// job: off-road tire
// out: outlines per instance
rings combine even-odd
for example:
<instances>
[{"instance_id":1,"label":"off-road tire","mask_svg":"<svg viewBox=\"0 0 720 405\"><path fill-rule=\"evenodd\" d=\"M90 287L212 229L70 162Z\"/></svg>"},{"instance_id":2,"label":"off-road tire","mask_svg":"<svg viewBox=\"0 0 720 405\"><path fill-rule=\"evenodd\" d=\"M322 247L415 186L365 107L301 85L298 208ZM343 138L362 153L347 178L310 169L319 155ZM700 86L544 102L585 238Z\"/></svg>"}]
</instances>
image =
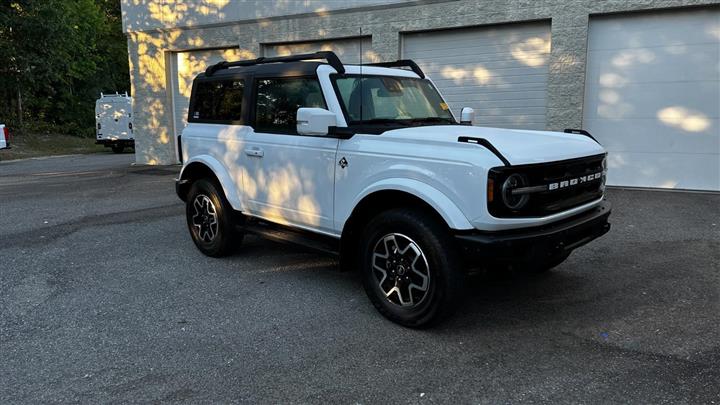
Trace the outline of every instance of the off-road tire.
<instances>
[{"instance_id":1,"label":"off-road tire","mask_svg":"<svg viewBox=\"0 0 720 405\"><path fill-rule=\"evenodd\" d=\"M221 257L233 253L240 245L244 235L236 229L237 218L240 214L235 213L223 194L219 185L210 179L195 180L191 186L186 199L186 217L188 228L194 243L203 254L213 257ZM204 217L211 217L205 222Z\"/></svg>"},{"instance_id":2,"label":"off-road tire","mask_svg":"<svg viewBox=\"0 0 720 405\"><path fill-rule=\"evenodd\" d=\"M447 228L430 214L421 210L399 208L382 212L370 221L363 231L360 261L363 283L366 292L371 301L380 313L392 321L407 327L419 328L429 326L447 318L453 311L462 298L464 286L464 273L459 255ZM392 260L393 240L410 258L396 256ZM405 275L410 274L411 280L398 280L401 266ZM416 287L422 287L423 281L421 274L425 274L428 278L425 292ZM419 257L416 247L424 257L424 263L412 257ZM389 277L393 274L394 279L383 278L383 271L377 268L385 268L384 273ZM405 294L404 305L398 292ZM408 261L414 261L414 264L408 268ZM397 286L399 291L391 292ZM388 259L383 259L383 255L388 255ZM405 265L397 265L399 261ZM394 238L387 237L394 234ZM407 305L415 301L414 305Z\"/></svg>"}]
</instances>

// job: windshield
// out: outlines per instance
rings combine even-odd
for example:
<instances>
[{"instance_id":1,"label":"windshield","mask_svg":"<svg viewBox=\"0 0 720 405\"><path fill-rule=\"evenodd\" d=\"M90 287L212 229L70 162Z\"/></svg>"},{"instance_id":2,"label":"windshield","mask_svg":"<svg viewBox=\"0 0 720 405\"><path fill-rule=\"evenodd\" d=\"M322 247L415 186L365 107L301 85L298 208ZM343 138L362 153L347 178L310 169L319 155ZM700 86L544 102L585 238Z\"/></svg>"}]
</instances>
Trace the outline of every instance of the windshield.
<instances>
[{"instance_id":1,"label":"windshield","mask_svg":"<svg viewBox=\"0 0 720 405\"><path fill-rule=\"evenodd\" d=\"M456 124L447 104L443 101L440 95L429 80L405 77L372 75L343 75L334 77L334 81L346 114L349 124L402 124L409 125L414 123L423 124L431 123L446 124Z\"/></svg>"}]
</instances>

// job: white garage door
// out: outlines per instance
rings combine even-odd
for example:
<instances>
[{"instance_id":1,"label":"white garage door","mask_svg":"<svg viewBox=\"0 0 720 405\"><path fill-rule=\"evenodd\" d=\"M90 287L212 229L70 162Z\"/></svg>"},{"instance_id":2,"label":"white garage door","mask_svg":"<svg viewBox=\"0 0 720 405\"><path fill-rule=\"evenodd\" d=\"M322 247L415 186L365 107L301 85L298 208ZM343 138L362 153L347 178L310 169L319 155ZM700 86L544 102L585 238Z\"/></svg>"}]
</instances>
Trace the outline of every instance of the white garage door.
<instances>
[{"instance_id":1,"label":"white garage door","mask_svg":"<svg viewBox=\"0 0 720 405\"><path fill-rule=\"evenodd\" d=\"M433 80L446 98L454 113L458 116L462 107L468 106L474 108L476 115L476 125L511 128L546 129L546 92L548 73L547 63L551 44L549 23L525 23L498 26L405 34L402 41L403 57L417 62L428 76Z\"/></svg>"},{"instance_id":2,"label":"white garage door","mask_svg":"<svg viewBox=\"0 0 720 405\"><path fill-rule=\"evenodd\" d=\"M359 63L360 59L361 49L363 56L363 62L373 62L378 60L377 56L372 50L371 37L363 37L361 38L349 38L324 41L299 42L276 44L267 44L263 45L264 56L268 57L275 56L284 56L294 54L312 53L318 51L332 51L336 53L343 63Z\"/></svg>"},{"instance_id":3,"label":"white garage door","mask_svg":"<svg viewBox=\"0 0 720 405\"><path fill-rule=\"evenodd\" d=\"M625 16L593 18L590 23L584 114L584 125L609 151L609 184L619 185L687 189L720 190L720 11L694 10Z\"/></svg>"},{"instance_id":4,"label":"white garage door","mask_svg":"<svg viewBox=\"0 0 720 405\"><path fill-rule=\"evenodd\" d=\"M240 49L230 48L228 49L200 50L174 53L171 68L172 66L173 107L175 130L175 136L180 135L187 123L187 118L192 85L194 79L196 75L204 71L208 66L224 60L229 60L250 59L255 55L241 54Z\"/></svg>"}]
</instances>

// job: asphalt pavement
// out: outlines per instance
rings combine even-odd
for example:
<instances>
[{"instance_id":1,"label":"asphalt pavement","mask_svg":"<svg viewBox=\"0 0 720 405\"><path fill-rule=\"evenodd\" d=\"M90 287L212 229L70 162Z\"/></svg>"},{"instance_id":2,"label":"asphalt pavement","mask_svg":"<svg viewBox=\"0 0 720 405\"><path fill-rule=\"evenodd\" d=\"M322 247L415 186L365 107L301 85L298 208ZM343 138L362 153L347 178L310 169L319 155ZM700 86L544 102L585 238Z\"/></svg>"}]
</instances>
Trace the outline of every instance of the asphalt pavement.
<instances>
[{"instance_id":1,"label":"asphalt pavement","mask_svg":"<svg viewBox=\"0 0 720 405\"><path fill-rule=\"evenodd\" d=\"M237 255L221 259L206 258L196 250L185 227L183 206L173 191L177 167L132 167L133 155L100 154L0 162L0 403L365 403L720 403L720 194L610 190L607 197L614 205L611 233L579 250L552 273L534 278L506 273L478 274L468 280L469 296L456 316L435 328L421 331L400 327L379 316L366 297L357 274L339 271L335 259L248 236Z\"/></svg>"}]
</instances>

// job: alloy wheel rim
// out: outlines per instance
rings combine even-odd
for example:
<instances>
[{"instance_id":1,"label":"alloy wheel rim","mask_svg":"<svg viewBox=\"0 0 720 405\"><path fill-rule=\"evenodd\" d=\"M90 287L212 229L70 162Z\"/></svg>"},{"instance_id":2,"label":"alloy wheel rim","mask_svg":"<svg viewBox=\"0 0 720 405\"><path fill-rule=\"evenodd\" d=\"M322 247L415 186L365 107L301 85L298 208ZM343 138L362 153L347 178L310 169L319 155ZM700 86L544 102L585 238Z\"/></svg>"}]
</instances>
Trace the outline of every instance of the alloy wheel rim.
<instances>
[{"instance_id":1,"label":"alloy wheel rim","mask_svg":"<svg viewBox=\"0 0 720 405\"><path fill-rule=\"evenodd\" d=\"M372 264L373 275L380 289L388 301L395 305L407 308L418 305L426 298L430 283L430 270L426 256L417 243L407 236L397 233L391 233L380 238L373 249Z\"/></svg>"},{"instance_id":2,"label":"alloy wheel rim","mask_svg":"<svg viewBox=\"0 0 720 405\"><path fill-rule=\"evenodd\" d=\"M193 226L196 230L198 236L203 242L210 243L215 239L218 233L218 228L217 211L211 199L207 196L203 194L199 194L193 201L194 214L192 218L192 222Z\"/></svg>"}]
</instances>

